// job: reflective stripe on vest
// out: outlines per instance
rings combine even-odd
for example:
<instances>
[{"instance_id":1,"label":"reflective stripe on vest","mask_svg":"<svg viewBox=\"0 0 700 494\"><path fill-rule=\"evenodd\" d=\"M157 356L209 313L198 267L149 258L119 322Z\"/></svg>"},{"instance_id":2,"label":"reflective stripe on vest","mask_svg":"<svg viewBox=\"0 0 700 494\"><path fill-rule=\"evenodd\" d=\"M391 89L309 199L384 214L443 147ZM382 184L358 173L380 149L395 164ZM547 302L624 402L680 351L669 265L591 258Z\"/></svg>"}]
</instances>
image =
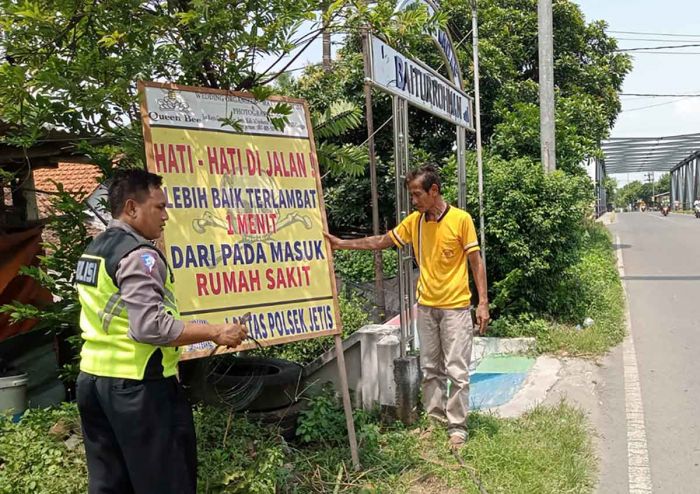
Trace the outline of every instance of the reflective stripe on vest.
<instances>
[{"instance_id":1,"label":"reflective stripe on vest","mask_svg":"<svg viewBox=\"0 0 700 494\"><path fill-rule=\"evenodd\" d=\"M126 306L116 285L107 270L108 263L115 266L119 263L100 255L104 249L100 248L99 235L95 240L98 244L93 250L89 247L79 261L76 273L76 284L81 305L80 325L84 342L81 354L80 368L85 372L99 376L135 379L143 379L148 361L155 351L160 349L162 353L163 376L168 377L176 374L180 351L173 347L156 346L135 341L128 336L129 324ZM166 276L164 304L168 312L177 319L181 318L175 300L171 276ZM121 257L142 246L133 236L124 231L125 238L117 238L117 241L124 240L121 250L126 251ZM107 243L111 249L114 245L114 237L111 243ZM110 236L116 237L113 231Z\"/></svg>"}]
</instances>

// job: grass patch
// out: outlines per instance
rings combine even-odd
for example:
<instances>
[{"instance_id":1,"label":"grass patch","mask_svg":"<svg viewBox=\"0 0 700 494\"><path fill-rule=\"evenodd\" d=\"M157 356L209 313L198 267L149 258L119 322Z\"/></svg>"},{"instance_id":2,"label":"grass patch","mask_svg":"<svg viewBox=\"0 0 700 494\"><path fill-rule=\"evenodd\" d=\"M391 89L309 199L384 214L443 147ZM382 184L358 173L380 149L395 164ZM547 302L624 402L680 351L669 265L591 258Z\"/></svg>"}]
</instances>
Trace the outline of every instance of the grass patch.
<instances>
[{"instance_id":1,"label":"grass patch","mask_svg":"<svg viewBox=\"0 0 700 494\"><path fill-rule=\"evenodd\" d=\"M381 425L374 416L359 411L356 418L363 470L356 473L351 467L346 435L322 434L312 443L287 444L271 428L258 426L219 410L209 408L198 410L195 415L199 445L199 493L297 494L306 493L349 493L366 494L435 493L446 494L479 493L472 475L478 477L489 493L582 493L591 491L594 481L595 465L583 413L561 402L557 407L539 407L520 419L510 420L477 413L470 415L470 438L461 455L472 473L458 464L448 451L446 431L438 429L429 434L419 427L408 429L400 425ZM75 405L65 405L59 409L30 411L18 425L6 419L0 420L0 492L76 494L85 492L87 480L84 455L81 444L66 446L66 435L75 435L71 425L64 434L53 435L48 432L56 422L76 423ZM339 405L330 412L309 416L322 431L326 420L333 430L338 422L327 414L343 415ZM328 402L322 400L321 407L327 407Z\"/></svg>"},{"instance_id":2,"label":"grass patch","mask_svg":"<svg viewBox=\"0 0 700 494\"><path fill-rule=\"evenodd\" d=\"M558 305L553 313L570 314L574 321L561 322L556 320L551 316L540 316L529 314L501 318L494 325L494 331L489 335L506 337L533 336L537 338L536 350L540 353L552 353L574 356L595 356L603 354L622 341L625 333L624 318L624 295L617 268L617 260L610 234L601 224L588 225L579 260L562 275L557 291ZM584 321L588 316L594 323L588 327L584 327Z\"/></svg>"}]
</instances>

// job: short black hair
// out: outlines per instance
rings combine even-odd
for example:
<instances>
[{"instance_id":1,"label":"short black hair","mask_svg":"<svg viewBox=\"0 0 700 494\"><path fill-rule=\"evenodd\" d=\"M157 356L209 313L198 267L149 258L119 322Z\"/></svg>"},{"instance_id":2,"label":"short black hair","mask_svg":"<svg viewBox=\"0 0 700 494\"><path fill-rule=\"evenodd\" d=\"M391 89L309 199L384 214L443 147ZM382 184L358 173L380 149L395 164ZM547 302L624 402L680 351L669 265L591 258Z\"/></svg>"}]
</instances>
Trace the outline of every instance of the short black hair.
<instances>
[{"instance_id":1,"label":"short black hair","mask_svg":"<svg viewBox=\"0 0 700 494\"><path fill-rule=\"evenodd\" d=\"M150 189L162 187L162 177L158 175L142 169L129 169L117 171L110 183L108 193L108 200L112 217L118 217L123 211L125 204L128 199L133 199L140 203L144 201L146 196L150 195Z\"/></svg>"},{"instance_id":2,"label":"short black hair","mask_svg":"<svg viewBox=\"0 0 700 494\"><path fill-rule=\"evenodd\" d=\"M441 180L438 171L438 167L432 164L428 164L409 172L406 176L405 181L406 185L415 180L420 178L423 189L428 192L434 183L437 186L439 194L441 191Z\"/></svg>"}]
</instances>

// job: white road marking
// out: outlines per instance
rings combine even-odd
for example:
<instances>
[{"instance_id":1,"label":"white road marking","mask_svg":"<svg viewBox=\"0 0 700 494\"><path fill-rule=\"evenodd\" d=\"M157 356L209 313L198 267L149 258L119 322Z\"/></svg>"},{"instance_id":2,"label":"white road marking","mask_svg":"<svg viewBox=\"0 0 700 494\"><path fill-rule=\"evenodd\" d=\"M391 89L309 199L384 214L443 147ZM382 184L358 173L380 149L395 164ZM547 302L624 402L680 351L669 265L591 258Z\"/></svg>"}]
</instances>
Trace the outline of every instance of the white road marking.
<instances>
[{"instance_id":1,"label":"white road marking","mask_svg":"<svg viewBox=\"0 0 700 494\"><path fill-rule=\"evenodd\" d=\"M625 292L625 309L628 333L623 342L623 354L625 405L626 412L627 432L628 467L628 482L630 494L643 494L652 492L652 486L645 426L644 413L639 376L636 353L632 331L626 285L623 280L623 288ZM618 269L621 277L625 277L622 250L618 247L617 251L618 263ZM621 246L620 237L616 236L616 245Z\"/></svg>"}]
</instances>

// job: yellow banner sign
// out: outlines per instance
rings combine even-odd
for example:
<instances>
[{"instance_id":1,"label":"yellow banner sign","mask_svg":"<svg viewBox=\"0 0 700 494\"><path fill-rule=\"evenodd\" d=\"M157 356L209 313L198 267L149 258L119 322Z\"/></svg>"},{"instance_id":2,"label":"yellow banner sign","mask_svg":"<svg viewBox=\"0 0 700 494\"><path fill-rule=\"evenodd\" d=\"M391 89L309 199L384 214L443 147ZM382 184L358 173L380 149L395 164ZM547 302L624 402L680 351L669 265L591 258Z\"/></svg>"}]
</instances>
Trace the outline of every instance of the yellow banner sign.
<instances>
[{"instance_id":1,"label":"yellow banner sign","mask_svg":"<svg viewBox=\"0 0 700 494\"><path fill-rule=\"evenodd\" d=\"M250 312L249 335L263 346L340 333L341 329L331 251L323 236L326 223L323 199L307 105L303 100L276 98L261 102L244 93L143 82L140 86L142 101L141 107L149 170L162 176L170 216L163 235L164 250L174 272L176 296L184 320L214 323L230 322ZM293 107L288 123L282 131L274 128L268 120L268 109L281 100ZM211 341L187 347L182 354L184 359L208 355L215 346ZM256 343L251 338L235 350L251 349Z\"/></svg>"}]
</instances>

